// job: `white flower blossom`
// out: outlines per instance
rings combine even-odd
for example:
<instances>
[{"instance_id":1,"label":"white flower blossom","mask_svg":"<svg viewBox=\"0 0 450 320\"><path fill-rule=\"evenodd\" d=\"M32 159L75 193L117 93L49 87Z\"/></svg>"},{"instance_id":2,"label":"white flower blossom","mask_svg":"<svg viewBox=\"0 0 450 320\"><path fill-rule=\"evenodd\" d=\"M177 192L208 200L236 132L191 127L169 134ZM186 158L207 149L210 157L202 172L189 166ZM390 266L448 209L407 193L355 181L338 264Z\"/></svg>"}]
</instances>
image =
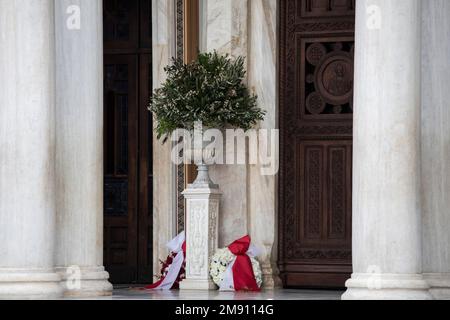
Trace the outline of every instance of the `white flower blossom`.
<instances>
[{"instance_id":1,"label":"white flower blossom","mask_svg":"<svg viewBox=\"0 0 450 320\"><path fill-rule=\"evenodd\" d=\"M227 248L223 248L218 250L211 259L210 270L210 275L214 283L220 287L220 286L223 281L225 273L229 265L233 261L235 257L233 253ZM261 288L263 280L262 279L262 271L259 262L255 258L251 257L250 258L257 285Z\"/></svg>"}]
</instances>

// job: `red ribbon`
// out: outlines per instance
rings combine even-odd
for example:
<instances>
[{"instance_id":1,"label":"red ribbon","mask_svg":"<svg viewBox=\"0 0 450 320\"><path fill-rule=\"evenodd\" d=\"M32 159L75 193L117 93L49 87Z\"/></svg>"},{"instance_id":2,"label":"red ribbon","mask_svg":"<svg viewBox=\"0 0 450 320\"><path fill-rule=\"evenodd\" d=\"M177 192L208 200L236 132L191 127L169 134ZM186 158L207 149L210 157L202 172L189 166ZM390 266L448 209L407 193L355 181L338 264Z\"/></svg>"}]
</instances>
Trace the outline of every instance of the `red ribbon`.
<instances>
[{"instance_id":1,"label":"red ribbon","mask_svg":"<svg viewBox=\"0 0 450 320\"><path fill-rule=\"evenodd\" d=\"M250 236L246 236L232 243L228 248L236 257L235 263L232 269L233 271L234 289L237 291L250 291L259 292L260 290L256 281L250 257L247 255L251 242Z\"/></svg>"},{"instance_id":2,"label":"red ribbon","mask_svg":"<svg viewBox=\"0 0 450 320\"><path fill-rule=\"evenodd\" d=\"M144 289L148 290L157 289L163 282L165 278L166 277L161 277L161 279L155 283L147 286ZM184 258L186 258L186 241L185 241L182 246L183 254L184 254Z\"/></svg>"},{"instance_id":3,"label":"red ribbon","mask_svg":"<svg viewBox=\"0 0 450 320\"><path fill-rule=\"evenodd\" d=\"M158 288L162 283L163 282L165 277L162 277L160 280L153 284L149 285L145 287L144 286L144 290L152 290Z\"/></svg>"}]
</instances>

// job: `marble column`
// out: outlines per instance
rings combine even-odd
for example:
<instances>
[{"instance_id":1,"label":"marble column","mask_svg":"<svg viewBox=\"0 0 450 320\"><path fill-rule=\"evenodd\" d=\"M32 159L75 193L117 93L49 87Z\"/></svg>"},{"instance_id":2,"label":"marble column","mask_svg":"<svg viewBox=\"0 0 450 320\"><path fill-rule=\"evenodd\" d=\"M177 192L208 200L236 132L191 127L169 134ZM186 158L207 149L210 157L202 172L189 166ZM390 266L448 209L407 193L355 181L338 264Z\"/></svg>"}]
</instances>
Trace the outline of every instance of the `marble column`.
<instances>
[{"instance_id":1,"label":"marble column","mask_svg":"<svg viewBox=\"0 0 450 320\"><path fill-rule=\"evenodd\" d=\"M177 194L175 181L176 167L171 160L172 145L169 143L163 144L157 139L157 135L153 135L153 224L154 228L153 245L153 268L154 274L159 274L161 267L159 261L167 259L167 244L176 234L176 194ZM176 56L176 35L175 28L176 24L175 11L175 1L171 0L152 0L152 25L153 43L152 47L153 67L153 88L155 89L161 86L167 76L164 68L171 63L171 58Z\"/></svg>"},{"instance_id":2,"label":"marble column","mask_svg":"<svg viewBox=\"0 0 450 320\"><path fill-rule=\"evenodd\" d=\"M428 286L422 275L421 184L420 168L421 66L421 0L358 0L356 11L355 93L354 137L353 252L354 275L347 283L348 290L342 299L429 299Z\"/></svg>"},{"instance_id":3,"label":"marble column","mask_svg":"<svg viewBox=\"0 0 450 320\"><path fill-rule=\"evenodd\" d=\"M54 0L31 1L27 0L1 0L0 5L0 180L0 299L14 299L57 298L61 296L60 278L54 269L55 223L55 188L54 181L55 133L54 128L55 116L54 37Z\"/></svg>"},{"instance_id":4,"label":"marble column","mask_svg":"<svg viewBox=\"0 0 450 320\"><path fill-rule=\"evenodd\" d=\"M438 299L450 299L450 234L449 230L450 220L450 112L449 104L450 94L448 87L450 80L450 66L449 62L450 42L450 0L428 0L422 2L423 7L422 54L422 156L423 212L424 274L431 288L432 295Z\"/></svg>"},{"instance_id":5,"label":"marble column","mask_svg":"<svg viewBox=\"0 0 450 320\"><path fill-rule=\"evenodd\" d=\"M258 105L267 112L265 120L260 124L260 128L270 131L278 129L277 86L277 0L250 0L249 9L250 20L249 25L248 58L248 81L249 85L258 97ZM262 170L267 167L261 164L255 165L250 165L248 174L249 228L253 243L264 250L259 259L261 263L263 274L263 287L268 290L281 286L281 281L278 275L278 269L276 265L277 257L277 235L278 229L276 203L278 189L276 177L277 170L273 170L275 174L263 175ZM271 150L269 143L261 139L258 146L264 150ZM273 156L278 162L278 154Z\"/></svg>"},{"instance_id":6,"label":"marble column","mask_svg":"<svg viewBox=\"0 0 450 320\"><path fill-rule=\"evenodd\" d=\"M232 57L242 56L248 57L248 0L201 0L200 7L201 32L200 37L200 50L204 52L212 52L214 49L223 54L228 54ZM248 205L248 165L221 165L211 166L210 173L212 180L220 186L220 189L223 193L220 206L219 247L223 247L228 245L235 240L249 234L248 221L249 210ZM248 66L248 61L244 68Z\"/></svg>"},{"instance_id":7,"label":"marble column","mask_svg":"<svg viewBox=\"0 0 450 320\"><path fill-rule=\"evenodd\" d=\"M103 51L102 14L102 0L59 0L55 3L56 21L56 99L57 103L56 120L56 170L57 238L56 264L62 277L66 296L89 296L110 295L113 287L108 281L109 276L103 266Z\"/></svg>"}]
</instances>

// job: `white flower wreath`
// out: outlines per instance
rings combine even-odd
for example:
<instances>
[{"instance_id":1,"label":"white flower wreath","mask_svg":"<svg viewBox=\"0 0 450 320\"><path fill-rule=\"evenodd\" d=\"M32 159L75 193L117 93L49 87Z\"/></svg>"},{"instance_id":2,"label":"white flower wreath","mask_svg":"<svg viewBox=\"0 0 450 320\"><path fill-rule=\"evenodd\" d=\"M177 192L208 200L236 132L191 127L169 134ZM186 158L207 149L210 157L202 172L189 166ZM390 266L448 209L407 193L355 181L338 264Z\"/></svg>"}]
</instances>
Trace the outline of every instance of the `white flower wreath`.
<instances>
[{"instance_id":1,"label":"white flower wreath","mask_svg":"<svg viewBox=\"0 0 450 320\"><path fill-rule=\"evenodd\" d=\"M225 276L226 271L228 267L233 261L236 257L228 248L220 249L211 257L210 271L210 275L212 279L217 286L221 287L223 281ZM250 256L251 261L253 270L258 287L261 288L263 282L262 277L262 271L259 262L255 258Z\"/></svg>"}]
</instances>

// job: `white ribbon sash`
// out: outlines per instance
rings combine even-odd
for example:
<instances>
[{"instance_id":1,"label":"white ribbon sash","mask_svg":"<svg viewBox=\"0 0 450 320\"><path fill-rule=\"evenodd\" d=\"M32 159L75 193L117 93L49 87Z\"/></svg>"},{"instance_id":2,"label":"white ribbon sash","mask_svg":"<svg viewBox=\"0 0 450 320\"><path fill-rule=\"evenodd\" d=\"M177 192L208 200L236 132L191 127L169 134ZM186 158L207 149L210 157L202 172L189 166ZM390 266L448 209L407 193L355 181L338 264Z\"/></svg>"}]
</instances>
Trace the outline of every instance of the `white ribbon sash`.
<instances>
[{"instance_id":1,"label":"white ribbon sash","mask_svg":"<svg viewBox=\"0 0 450 320\"><path fill-rule=\"evenodd\" d=\"M175 238L168 243L167 246L172 253L176 253L176 257L174 259L172 263L169 267L167 275L164 279L162 283L156 288L153 290L165 290L163 291L171 290L179 275L181 269L183 265L184 261L183 245L186 239L185 233L184 231Z\"/></svg>"}]
</instances>

